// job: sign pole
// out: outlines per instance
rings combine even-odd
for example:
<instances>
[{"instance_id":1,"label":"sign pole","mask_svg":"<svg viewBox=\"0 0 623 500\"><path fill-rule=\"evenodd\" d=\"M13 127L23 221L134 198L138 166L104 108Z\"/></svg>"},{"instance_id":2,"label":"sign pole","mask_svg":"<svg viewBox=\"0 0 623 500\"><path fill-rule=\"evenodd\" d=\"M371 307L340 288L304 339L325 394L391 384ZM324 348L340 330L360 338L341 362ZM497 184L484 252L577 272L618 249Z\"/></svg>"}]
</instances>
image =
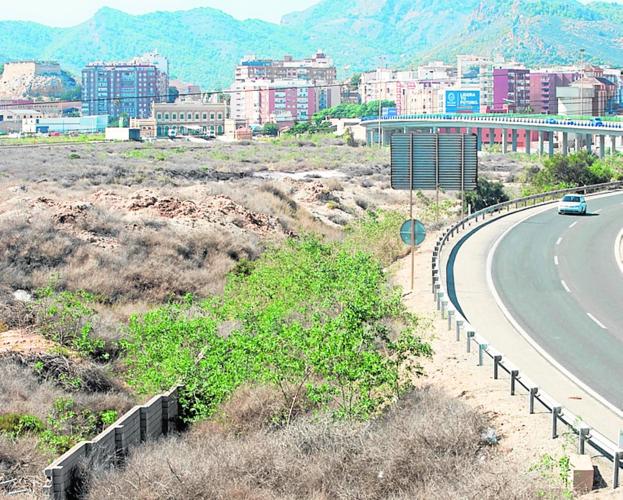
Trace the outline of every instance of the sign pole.
<instances>
[{"instance_id":1,"label":"sign pole","mask_svg":"<svg viewBox=\"0 0 623 500\"><path fill-rule=\"evenodd\" d=\"M461 204L462 202L461 210L461 214L464 218L465 206L465 136L463 133L461 136Z\"/></svg>"},{"instance_id":2,"label":"sign pole","mask_svg":"<svg viewBox=\"0 0 623 500\"><path fill-rule=\"evenodd\" d=\"M439 150L440 144L439 131L435 135L435 176L436 198L436 211L435 209L436 217L436 223L440 222L439 221L439 214L440 210L439 203L439 182L440 178L439 165Z\"/></svg>"},{"instance_id":3,"label":"sign pole","mask_svg":"<svg viewBox=\"0 0 623 500\"><path fill-rule=\"evenodd\" d=\"M409 199L410 213L409 217L411 222L411 279L410 283L412 292L414 289L415 256L416 245L415 232L415 222L413 216L413 179L414 175L413 170L413 134L411 131L409 138L409 182L410 192Z\"/></svg>"}]
</instances>

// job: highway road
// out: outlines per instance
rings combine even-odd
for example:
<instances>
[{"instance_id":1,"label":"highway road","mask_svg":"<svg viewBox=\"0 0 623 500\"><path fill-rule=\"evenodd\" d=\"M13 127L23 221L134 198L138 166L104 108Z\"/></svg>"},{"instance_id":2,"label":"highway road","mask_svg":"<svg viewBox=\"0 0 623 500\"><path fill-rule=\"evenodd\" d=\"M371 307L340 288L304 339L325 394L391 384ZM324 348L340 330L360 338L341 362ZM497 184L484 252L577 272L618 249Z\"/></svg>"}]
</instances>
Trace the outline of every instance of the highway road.
<instances>
[{"instance_id":1,"label":"highway road","mask_svg":"<svg viewBox=\"0 0 623 500\"><path fill-rule=\"evenodd\" d=\"M544 351L573 375L618 409L623 409L623 273L618 256L618 238L623 226L623 193L588 200L588 216L559 216L554 207L535 214L528 212L509 229L489 252L490 282L502 303L502 308Z\"/></svg>"}]
</instances>

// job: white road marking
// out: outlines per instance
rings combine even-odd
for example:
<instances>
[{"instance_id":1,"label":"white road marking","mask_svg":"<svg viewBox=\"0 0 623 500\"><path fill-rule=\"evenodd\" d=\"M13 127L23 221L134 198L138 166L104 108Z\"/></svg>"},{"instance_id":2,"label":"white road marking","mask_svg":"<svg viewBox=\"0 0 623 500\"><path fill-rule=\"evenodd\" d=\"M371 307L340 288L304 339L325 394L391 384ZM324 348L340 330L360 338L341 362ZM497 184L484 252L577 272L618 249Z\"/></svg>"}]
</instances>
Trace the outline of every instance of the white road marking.
<instances>
[{"instance_id":1,"label":"white road marking","mask_svg":"<svg viewBox=\"0 0 623 500\"><path fill-rule=\"evenodd\" d=\"M571 293L571 292L568 286L564 280L561 280L561 283L564 289L569 293Z\"/></svg>"},{"instance_id":2,"label":"white road marking","mask_svg":"<svg viewBox=\"0 0 623 500\"><path fill-rule=\"evenodd\" d=\"M500 244L513 229L542 212L538 212L527 216L510 227L497 239L487 255L486 267L487 271L486 281L496 303L506 318L520 335L540 354L553 366L570 380L602 404L617 416L623 418L623 411L572 373L557 361L544 349L540 345L518 322L512 315L503 302L493 282L493 258L496 251ZM602 198L621 195L619 193L612 193L595 198Z\"/></svg>"},{"instance_id":3,"label":"white road marking","mask_svg":"<svg viewBox=\"0 0 623 500\"><path fill-rule=\"evenodd\" d=\"M559 261L558 256L554 256L554 262L557 267L559 265Z\"/></svg>"},{"instance_id":4,"label":"white road marking","mask_svg":"<svg viewBox=\"0 0 623 500\"><path fill-rule=\"evenodd\" d=\"M596 210L592 213L599 213L604 209L597 209L599 210Z\"/></svg>"},{"instance_id":5,"label":"white road marking","mask_svg":"<svg viewBox=\"0 0 623 500\"><path fill-rule=\"evenodd\" d=\"M615 239L614 248L614 254L615 260L621 272L623 273L623 228Z\"/></svg>"},{"instance_id":6,"label":"white road marking","mask_svg":"<svg viewBox=\"0 0 623 500\"><path fill-rule=\"evenodd\" d=\"M607 329L606 326L597 319L590 313L587 313L588 317L594 321L599 327L603 329Z\"/></svg>"},{"instance_id":7,"label":"white road marking","mask_svg":"<svg viewBox=\"0 0 623 500\"><path fill-rule=\"evenodd\" d=\"M561 237L557 240L556 244L557 246L560 245L563 240L563 237Z\"/></svg>"},{"instance_id":8,"label":"white road marking","mask_svg":"<svg viewBox=\"0 0 623 500\"><path fill-rule=\"evenodd\" d=\"M578 223L578 221L576 221L572 223L569 227L570 229L577 225Z\"/></svg>"}]
</instances>

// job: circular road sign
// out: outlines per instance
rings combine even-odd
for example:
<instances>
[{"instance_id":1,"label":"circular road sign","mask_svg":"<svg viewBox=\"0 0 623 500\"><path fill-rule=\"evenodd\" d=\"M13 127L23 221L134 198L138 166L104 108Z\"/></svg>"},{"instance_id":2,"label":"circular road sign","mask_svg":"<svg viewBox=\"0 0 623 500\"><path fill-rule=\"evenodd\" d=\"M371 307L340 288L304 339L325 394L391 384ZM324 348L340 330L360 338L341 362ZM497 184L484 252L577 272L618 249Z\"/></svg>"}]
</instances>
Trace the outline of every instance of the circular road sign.
<instances>
[{"instance_id":1,"label":"circular road sign","mask_svg":"<svg viewBox=\"0 0 623 500\"><path fill-rule=\"evenodd\" d=\"M413 245L412 238L412 225L415 224L415 244L419 245L425 240L426 234L426 230L424 226L420 221L416 220L406 220L403 224L400 230L400 235L403 242L407 245Z\"/></svg>"}]
</instances>

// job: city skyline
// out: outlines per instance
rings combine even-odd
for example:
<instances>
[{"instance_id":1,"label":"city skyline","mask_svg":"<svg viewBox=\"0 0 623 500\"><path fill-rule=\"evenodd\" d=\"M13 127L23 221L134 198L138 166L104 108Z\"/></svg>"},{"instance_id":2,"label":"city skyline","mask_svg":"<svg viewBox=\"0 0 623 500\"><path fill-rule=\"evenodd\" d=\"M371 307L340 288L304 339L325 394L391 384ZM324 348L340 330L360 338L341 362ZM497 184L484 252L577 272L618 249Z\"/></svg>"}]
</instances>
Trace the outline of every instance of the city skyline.
<instances>
[{"instance_id":1,"label":"city skyline","mask_svg":"<svg viewBox=\"0 0 623 500\"><path fill-rule=\"evenodd\" d=\"M44 0L33 0L27 3L11 3L3 6L0 12L0 21L30 21L56 27L68 27L77 25L90 19L100 8L107 7L120 10L133 15L144 14L161 10L167 11L182 10L204 7L219 9L238 19L258 19L278 23L283 15L299 10L303 10L315 4L320 0L291 0L286 3L275 0L268 0L261 3L252 3L247 0L179 0L172 6L171 2L164 0L136 0L130 4L123 0L60 0L54 3L50 3Z\"/></svg>"}]
</instances>

